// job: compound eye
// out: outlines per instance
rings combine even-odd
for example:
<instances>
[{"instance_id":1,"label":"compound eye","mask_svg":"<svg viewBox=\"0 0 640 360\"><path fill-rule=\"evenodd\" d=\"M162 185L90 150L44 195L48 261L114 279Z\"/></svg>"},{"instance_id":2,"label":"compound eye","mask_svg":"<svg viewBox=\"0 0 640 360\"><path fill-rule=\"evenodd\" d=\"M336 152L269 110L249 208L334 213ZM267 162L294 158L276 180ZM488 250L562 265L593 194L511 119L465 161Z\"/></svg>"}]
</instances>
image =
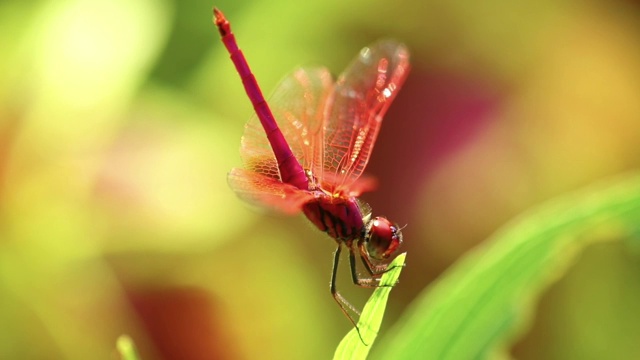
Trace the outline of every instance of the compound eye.
<instances>
[{"instance_id":1,"label":"compound eye","mask_svg":"<svg viewBox=\"0 0 640 360\"><path fill-rule=\"evenodd\" d=\"M397 226L393 224L387 219L383 217L376 217L367 224L367 230L365 237L366 248L369 255L373 258L379 260L387 259L398 249L402 242L402 235L400 230Z\"/></svg>"}]
</instances>

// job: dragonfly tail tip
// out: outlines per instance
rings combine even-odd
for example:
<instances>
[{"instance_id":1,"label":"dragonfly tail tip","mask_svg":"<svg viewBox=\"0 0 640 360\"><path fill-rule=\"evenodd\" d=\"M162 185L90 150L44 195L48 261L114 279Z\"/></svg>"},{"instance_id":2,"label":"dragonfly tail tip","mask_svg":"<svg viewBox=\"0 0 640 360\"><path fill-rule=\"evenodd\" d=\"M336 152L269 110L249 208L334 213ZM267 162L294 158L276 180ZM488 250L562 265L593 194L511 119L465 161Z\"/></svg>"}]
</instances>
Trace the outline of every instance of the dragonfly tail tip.
<instances>
[{"instance_id":1,"label":"dragonfly tail tip","mask_svg":"<svg viewBox=\"0 0 640 360\"><path fill-rule=\"evenodd\" d=\"M218 8L214 6L213 9L213 14L214 16L213 21L222 36L224 36L230 33L230 25L224 14Z\"/></svg>"}]
</instances>

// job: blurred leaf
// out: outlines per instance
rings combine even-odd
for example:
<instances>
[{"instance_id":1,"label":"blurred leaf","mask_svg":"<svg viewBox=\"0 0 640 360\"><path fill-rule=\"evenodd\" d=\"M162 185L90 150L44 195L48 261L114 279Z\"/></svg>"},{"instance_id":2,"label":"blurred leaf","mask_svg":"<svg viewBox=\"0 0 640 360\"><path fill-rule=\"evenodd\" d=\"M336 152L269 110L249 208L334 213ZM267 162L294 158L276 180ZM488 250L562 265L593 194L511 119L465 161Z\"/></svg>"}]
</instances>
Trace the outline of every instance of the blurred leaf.
<instances>
[{"instance_id":1,"label":"blurred leaf","mask_svg":"<svg viewBox=\"0 0 640 360\"><path fill-rule=\"evenodd\" d=\"M135 1L72 0L63 2L53 1L44 3L25 42L28 72L24 72L24 87L30 91L30 105L25 128L26 146L33 146L33 142L47 151L79 147L94 147L110 135L122 120L121 116L143 82L168 36L167 18L172 14L170 1Z\"/></svg>"},{"instance_id":2,"label":"blurred leaf","mask_svg":"<svg viewBox=\"0 0 640 360\"><path fill-rule=\"evenodd\" d=\"M380 285L389 285L376 288L370 299L365 305L361 316L358 322L359 334L357 329L353 328L343 339L336 350L334 355L334 359L364 359L366 358L377 335L381 324L389 294L398 279L405 262L406 253L402 253L395 258L389 265L390 270L381 276ZM362 342L366 342L366 345Z\"/></svg>"},{"instance_id":3,"label":"blurred leaf","mask_svg":"<svg viewBox=\"0 0 640 360\"><path fill-rule=\"evenodd\" d=\"M396 326L393 336L387 337L379 347L384 350L378 358L462 359L483 358L499 355L522 327L531 311L535 299L556 279L563 275L568 266L582 248L598 239L630 237L640 224L640 177L636 175L603 187L592 188L554 200L521 217L497 233L483 246L467 255L455 265L436 283L416 301Z\"/></svg>"},{"instance_id":4,"label":"blurred leaf","mask_svg":"<svg viewBox=\"0 0 640 360\"><path fill-rule=\"evenodd\" d=\"M40 353L50 358L95 358L95 354L107 354L113 351L113 333L125 327L132 329L136 325L125 316L126 300L115 276L102 257L103 227L90 203L95 187L94 178L103 158L102 150L127 117L123 117L165 40L168 29L165 22L170 13L170 1L135 1L71 0L35 2L30 8L3 4L0 8L11 11L0 15L1 20L9 19L10 23L0 27L7 30L18 24L25 29L10 38L8 70L2 71L0 96L7 95L0 103L0 122L15 124L4 138L7 145L0 173L3 185L0 199L2 243L0 275L0 291L7 302L0 307L0 318L5 319L9 313L13 321L1 321L3 337L0 346L9 355L1 354L0 358L41 358Z\"/></svg>"},{"instance_id":5,"label":"blurred leaf","mask_svg":"<svg viewBox=\"0 0 640 360\"><path fill-rule=\"evenodd\" d=\"M120 355L123 360L138 360L139 358L133 340L127 335L121 335L117 341L117 348Z\"/></svg>"}]
</instances>

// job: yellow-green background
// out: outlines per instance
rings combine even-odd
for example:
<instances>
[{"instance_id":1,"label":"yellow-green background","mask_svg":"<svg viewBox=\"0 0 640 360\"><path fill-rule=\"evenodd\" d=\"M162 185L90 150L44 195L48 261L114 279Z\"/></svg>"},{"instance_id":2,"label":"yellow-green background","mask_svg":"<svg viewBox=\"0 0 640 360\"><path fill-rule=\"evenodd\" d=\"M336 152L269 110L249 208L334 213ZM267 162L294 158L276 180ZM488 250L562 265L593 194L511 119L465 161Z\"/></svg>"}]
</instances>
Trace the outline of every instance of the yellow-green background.
<instances>
[{"instance_id":1,"label":"yellow-green background","mask_svg":"<svg viewBox=\"0 0 640 360\"><path fill-rule=\"evenodd\" d=\"M93 0L33 1L6 0L0 3L0 359L114 359L116 339L122 332L132 335L145 359L328 359L350 326L329 295L328 284L334 242L299 217L287 218L256 212L237 200L225 183L228 170L240 164L238 148L243 125L253 111L211 21L210 1ZM640 3L631 0L605 1L338 1L308 2L235 0L215 3L226 13L260 83L268 93L284 75L300 64L323 64L338 74L363 46L383 36L403 40L412 52L412 72L386 119L368 170L381 180L378 192L363 196L375 210L404 226L407 265L391 298L381 336L412 299L456 259L518 213L549 198L640 166ZM640 260L622 245L604 244L591 247L569 273L543 297L524 338L513 348L513 357L525 359L628 359L640 356ZM349 285L347 268L342 268L340 287L358 305L371 293Z\"/></svg>"}]
</instances>

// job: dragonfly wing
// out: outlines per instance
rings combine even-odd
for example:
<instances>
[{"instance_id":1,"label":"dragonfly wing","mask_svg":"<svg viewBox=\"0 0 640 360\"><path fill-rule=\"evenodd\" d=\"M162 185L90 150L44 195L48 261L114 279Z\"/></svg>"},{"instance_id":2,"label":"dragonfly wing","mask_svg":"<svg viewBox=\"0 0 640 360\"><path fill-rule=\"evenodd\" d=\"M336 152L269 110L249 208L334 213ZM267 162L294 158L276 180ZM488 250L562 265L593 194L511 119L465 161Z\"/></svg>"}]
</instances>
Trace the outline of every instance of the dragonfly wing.
<instances>
[{"instance_id":1,"label":"dragonfly wing","mask_svg":"<svg viewBox=\"0 0 640 360\"><path fill-rule=\"evenodd\" d=\"M322 166L322 148L324 144L322 137L323 133L322 128L326 103L332 92L334 83L330 74L326 68L300 68L283 79L270 98L269 103L273 114L283 134L293 153L304 169L314 171ZM241 143L241 155L246 169L276 179L281 179L276 160L264 130L257 115L253 115L245 127L245 131Z\"/></svg>"},{"instance_id":2,"label":"dragonfly wing","mask_svg":"<svg viewBox=\"0 0 640 360\"><path fill-rule=\"evenodd\" d=\"M363 49L357 57L337 80L332 98L327 101L324 140L323 171L320 178L323 189L335 193L347 194L354 183L358 180L367 164L381 125L382 118L405 80L409 70L409 53L404 45L390 40L383 40Z\"/></svg>"},{"instance_id":3,"label":"dragonfly wing","mask_svg":"<svg viewBox=\"0 0 640 360\"><path fill-rule=\"evenodd\" d=\"M294 214L300 211L302 206L313 199L314 195L310 192L301 190L292 185L283 183L278 179L249 170L234 168L228 175L228 182L230 186L240 198L252 204L290 214Z\"/></svg>"}]
</instances>

